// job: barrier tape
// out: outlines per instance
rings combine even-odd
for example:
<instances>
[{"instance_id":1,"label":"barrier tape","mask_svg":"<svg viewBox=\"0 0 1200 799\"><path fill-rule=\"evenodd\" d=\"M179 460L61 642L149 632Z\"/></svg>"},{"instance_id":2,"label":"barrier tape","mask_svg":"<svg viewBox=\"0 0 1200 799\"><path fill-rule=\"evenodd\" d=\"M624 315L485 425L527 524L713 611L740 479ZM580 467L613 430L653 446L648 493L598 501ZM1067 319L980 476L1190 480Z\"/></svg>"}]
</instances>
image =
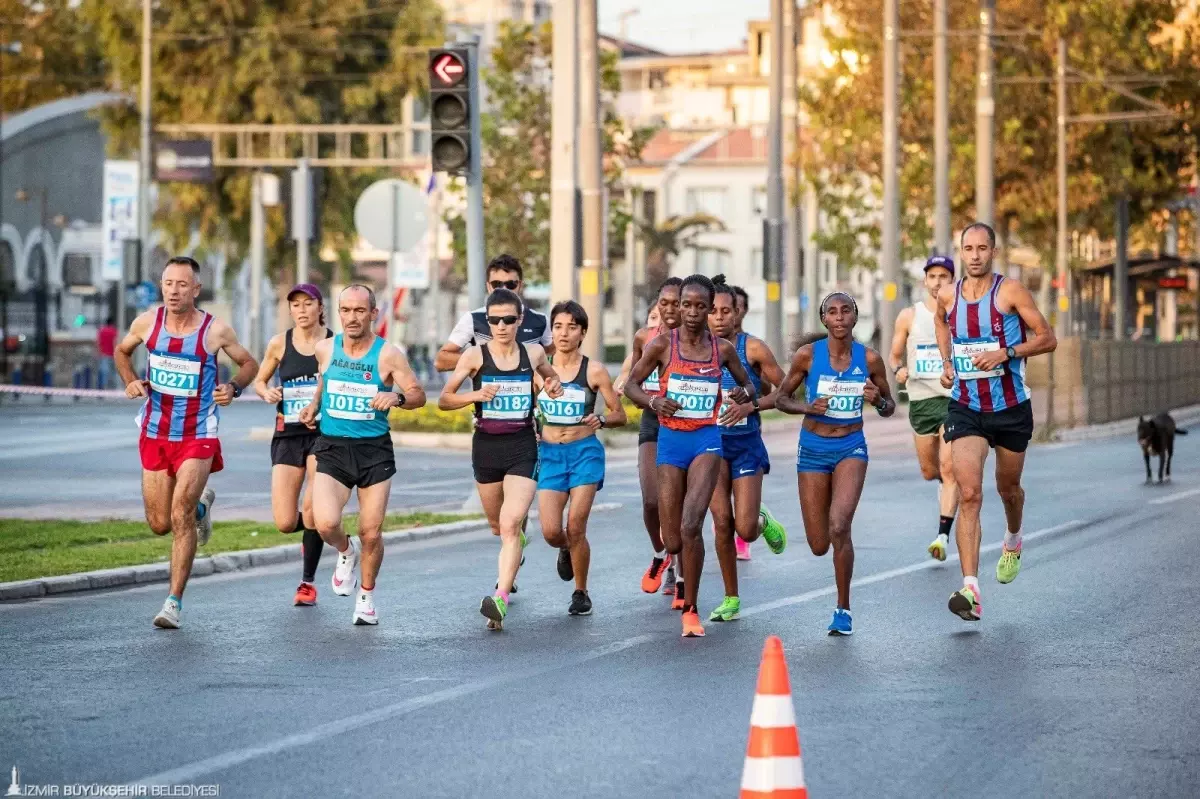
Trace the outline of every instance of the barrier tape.
<instances>
[{"instance_id":1,"label":"barrier tape","mask_svg":"<svg viewBox=\"0 0 1200 799\"><path fill-rule=\"evenodd\" d=\"M45 387L10 384L0 384L0 394L31 395L46 397L96 398L101 399L128 399L124 390L81 389L53 387ZM253 391L246 391L236 400L241 401L262 401Z\"/></svg>"}]
</instances>

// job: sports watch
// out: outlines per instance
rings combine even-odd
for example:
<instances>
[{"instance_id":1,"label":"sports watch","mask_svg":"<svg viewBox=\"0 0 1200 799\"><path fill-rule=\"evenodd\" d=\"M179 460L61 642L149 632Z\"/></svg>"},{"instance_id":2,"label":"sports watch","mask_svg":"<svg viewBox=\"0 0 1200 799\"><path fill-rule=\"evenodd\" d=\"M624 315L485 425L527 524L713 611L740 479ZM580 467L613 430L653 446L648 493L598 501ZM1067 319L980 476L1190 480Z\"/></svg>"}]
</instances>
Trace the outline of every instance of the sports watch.
<instances>
[{"instance_id":1,"label":"sports watch","mask_svg":"<svg viewBox=\"0 0 1200 799\"><path fill-rule=\"evenodd\" d=\"M1015 352L1015 348L1012 346L1008 346L1005 351L1007 356L1009 360L1014 360L1017 356Z\"/></svg>"}]
</instances>

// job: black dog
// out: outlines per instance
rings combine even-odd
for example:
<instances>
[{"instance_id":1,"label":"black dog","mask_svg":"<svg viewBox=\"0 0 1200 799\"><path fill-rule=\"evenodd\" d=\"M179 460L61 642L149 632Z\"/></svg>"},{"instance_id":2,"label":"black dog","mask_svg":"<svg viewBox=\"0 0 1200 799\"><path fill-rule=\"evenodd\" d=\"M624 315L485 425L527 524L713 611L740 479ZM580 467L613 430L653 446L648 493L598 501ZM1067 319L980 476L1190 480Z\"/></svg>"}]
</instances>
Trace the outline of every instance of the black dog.
<instances>
[{"instance_id":1,"label":"black dog","mask_svg":"<svg viewBox=\"0 0 1200 799\"><path fill-rule=\"evenodd\" d=\"M1174 421L1170 415L1164 412L1149 420L1139 416L1137 434L1138 442L1143 452L1146 469L1146 484L1152 483L1150 460L1152 453L1159 457L1158 482L1162 483L1164 479L1164 463L1166 479L1170 480L1175 434L1186 435L1188 431L1184 429L1177 429Z\"/></svg>"}]
</instances>

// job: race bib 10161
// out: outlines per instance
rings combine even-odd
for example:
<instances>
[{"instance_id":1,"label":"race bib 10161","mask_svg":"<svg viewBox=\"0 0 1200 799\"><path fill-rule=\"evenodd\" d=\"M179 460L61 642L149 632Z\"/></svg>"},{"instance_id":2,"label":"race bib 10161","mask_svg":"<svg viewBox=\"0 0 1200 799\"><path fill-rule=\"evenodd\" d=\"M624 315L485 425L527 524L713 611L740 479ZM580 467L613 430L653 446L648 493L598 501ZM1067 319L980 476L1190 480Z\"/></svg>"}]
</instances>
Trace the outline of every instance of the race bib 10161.
<instances>
[{"instance_id":1,"label":"race bib 10161","mask_svg":"<svg viewBox=\"0 0 1200 799\"><path fill-rule=\"evenodd\" d=\"M552 399L544 390L538 394L538 406L543 418L546 423L554 425L575 425L580 423L583 417L590 412L585 406L586 395L584 389L574 384L562 384L563 394L557 399Z\"/></svg>"}]
</instances>

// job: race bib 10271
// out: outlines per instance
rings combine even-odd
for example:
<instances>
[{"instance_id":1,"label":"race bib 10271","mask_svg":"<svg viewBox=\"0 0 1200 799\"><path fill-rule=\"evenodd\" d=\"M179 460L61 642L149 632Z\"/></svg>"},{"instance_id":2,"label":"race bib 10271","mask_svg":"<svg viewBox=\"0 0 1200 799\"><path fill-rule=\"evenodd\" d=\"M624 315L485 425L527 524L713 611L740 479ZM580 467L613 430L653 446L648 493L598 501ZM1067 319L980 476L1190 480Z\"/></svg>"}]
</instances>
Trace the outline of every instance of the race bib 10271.
<instances>
[{"instance_id":1,"label":"race bib 10271","mask_svg":"<svg viewBox=\"0 0 1200 799\"><path fill-rule=\"evenodd\" d=\"M198 357L179 354L166 355L152 352L148 356L149 379L152 390L167 395L190 398L197 397L199 392L199 380L201 368L201 361Z\"/></svg>"}]
</instances>

